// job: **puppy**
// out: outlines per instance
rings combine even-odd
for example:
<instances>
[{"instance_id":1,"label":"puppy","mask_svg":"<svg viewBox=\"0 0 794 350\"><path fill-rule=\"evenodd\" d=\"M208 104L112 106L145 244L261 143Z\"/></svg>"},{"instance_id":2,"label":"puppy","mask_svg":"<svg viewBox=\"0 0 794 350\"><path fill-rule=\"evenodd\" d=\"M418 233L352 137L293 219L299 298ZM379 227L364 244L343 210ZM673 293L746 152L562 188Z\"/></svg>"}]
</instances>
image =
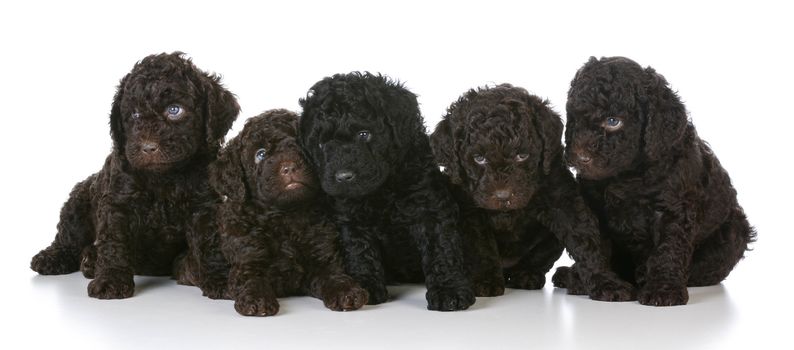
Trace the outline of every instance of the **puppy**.
<instances>
[{"instance_id":1,"label":"puppy","mask_svg":"<svg viewBox=\"0 0 794 350\"><path fill-rule=\"evenodd\" d=\"M619 301L632 299L633 288L610 271L601 250L597 221L578 193L574 179L563 162L562 125L559 115L552 111L547 102L518 87L503 84L491 88L487 87L469 91L451 105L431 136L431 145L437 161L445 169L461 209L461 229L464 234L465 253L477 296L494 296L503 294L505 286L522 289L541 289L545 283L545 275L560 256L564 246L579 264L585 288L580 292L598 300Z\"/></svg>"},{"instance_id":2,"label":"puppy","mask_svg":"<svg viewBox=\"0 0 794 350\"><path fill-rule=\"evenodd\" d=\"M225 198L218 208L222 251L232 265L229 277L230 295L235 301L235 309L242 315L267 316L277 314L279 306L276 297L300 294L307 294L323 300L328 309L339 311L358 309L367 302L368 294L349 276L344 273L341 258L338 252L337 231L333 224L326 218L328 214L315 176L307 166L296 142L298 115L285 110L272 110L248 120L240 135L231 140L211 167L211 182L215 190Z\"/></svg>"},{"instance_id":3,"label":"puppy","mask_svg":"<svg viewBox=\"0 0 794 350\"><path fill-rule=\"evenodd\" d=\"M584 198L600 219L602 233L611 243L610 257L614 269L624 278L639 286L638 301L646 305L664 306L686 304L688 300L687 286L703 286L716 284L724 280L756 236L736 198L736 193L727 174L708 145L700 139L689 119L684 105L662 76L649 67L644 69L632 60L621 57L597 59L593 57L574 76L568 95L567 110L566 151L567 161L576 168ZM572 269L562 267L553 278L559 286L579 288L578 262Z\"/></svg>"},{"instance_id":4,"label":"puppy","mask_svg":"<svg viewBox=\"0 0 794 350\"><path fill-rule=\"evenodd\" d=\"M335 212L335 220L340 230L347 272L369 292L369 303L377 304L388 300L386 282L426 282L428 309L449 311L466 309L475 302L473 291L463 269L460 236L456 227L457 207L444 184L442 176L434 163L415 95L399 84L379 75L355 72L348 74L338 74L321 80L311 88L306 98L299 100L303 110L299 135L301 145L318 174L322 188L331 196Z\"/></svg>"},{"instance_id":5,"label":"puppy","mask_svg":"<svg viewBox=\"0 0 794 350\"><path fill-rule=\"evenodd\" d=\"M70 273L81 269L85 276L93 279L88 286L88 295L102 299L126 298L134 295L133 275L171 275L175 258L187 248L186 236L213 229L212 221L207 219L211 209L211 192L208 185L207 166L216 156L224 136L240 111L234 95L221 86L219 77L201 71L180 53L150 55L137 63L121 81L112 103L110 123L113 148L100 171L75 186L63 208L54 242L31 259L31 269L43 275ZM207 287L205 293L217 297L223 294L224 283Z\"/></svg>"}]
</instances>

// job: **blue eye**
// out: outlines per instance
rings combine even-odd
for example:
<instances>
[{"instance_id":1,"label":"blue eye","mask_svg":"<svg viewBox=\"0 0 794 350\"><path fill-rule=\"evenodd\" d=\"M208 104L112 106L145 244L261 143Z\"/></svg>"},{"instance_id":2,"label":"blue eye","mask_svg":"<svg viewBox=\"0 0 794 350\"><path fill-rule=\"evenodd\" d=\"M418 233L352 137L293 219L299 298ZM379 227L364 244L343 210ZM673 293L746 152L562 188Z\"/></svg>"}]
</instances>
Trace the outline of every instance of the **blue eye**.
<instances>
[{"instance_id":1,"label":"blue eye","mask_svg":"<svg viewBox=\"0 0 794 350\"><path fill-rule=\"evenodd\" d=\"M484 156L480 155L475 155L473 158L476 163L480 165L483 165L487 163L487 159Z\"/></svg>"},{"instance_id":2,"label":"blue eye","mask_svg":"<svg viewBox=\"0 0 794 350\"><path fill-rule=\"evenodd\" d=\"M523 154L518 154L515 156L515 160L518 162L522 162L527 160L529 156L528 154L522 153Z\"/></svg>"},{"instance_id":3,"label":"blue eye","mask_svg":"<svg viewBox=\"0 0 794 350\"><path fill-rule=\"evenodd\" d=\"M168 118L174 120L179 119L183 113L183 109L178 105L171 105L167 107L166 113Z\"/></svg>"},{"instance_id":4,"label":"blue eye","mask_svg":"<svg viewBox=\"0 0 794 350\"><path fill-rule=\"evenodd\" d=\"M136 112L134 112L131 114L131 118L134 120L138 120L140 117L140 113Z\"/></svg>"},{"instance_id":5,"label":"blue eye","mask_svg":"<svg viewBox=\"0 0 794 350\"><path fill-rule=\"evenodd\" d=\"M358 132L358 139L362 141L367 142L371 139L371 134L370 132L366 130L363 130Z\"/></svg>"},{"instance_id":6,"label":"blue eye","mask_svg":"<svg viewBox=\"0 0 794 350\"><path fill-rule=\"evenodd\" d=\"M257 151L255 155L255 163L257 164L264 160L266 156L266 150L264 148L257 150Z\"/></svg>"},{"instance_id":7,"label":"blue eye","mask_svg":"<svg viewBox=\"0 0 794 350\"><path fill-rule=\"evenodd\" d=\"M614 117L610 117L606 119L605 123L605 127L609 130L616 130L622 126L622 120L618 118Z\"/></svg>"}]
</instances>

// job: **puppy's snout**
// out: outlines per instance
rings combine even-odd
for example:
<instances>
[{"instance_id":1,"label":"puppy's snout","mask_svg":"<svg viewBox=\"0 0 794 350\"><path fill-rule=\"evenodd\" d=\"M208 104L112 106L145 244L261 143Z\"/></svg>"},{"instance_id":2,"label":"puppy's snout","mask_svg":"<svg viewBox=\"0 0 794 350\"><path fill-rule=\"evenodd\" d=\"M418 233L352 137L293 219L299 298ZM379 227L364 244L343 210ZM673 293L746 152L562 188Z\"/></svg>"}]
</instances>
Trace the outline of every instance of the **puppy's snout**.
<instances>
[{"instance_id":1,"label":"puppy's snout","mask_svg":"<svg viewBox=\"0 0 794 350\"><path fill-rule=\"evenodd\" d=\"M295 172L297 168L296 164L292 161L289 161L281 163L281 167L280 172L283 175L289 175Z\"/></svg>"},{"instance_id":2,"label":"puppy's snout","mask_svg":"<svg viewBox=\"0 0 794 350\"><path fill-rule=\"evenodd\" d=\"M500 189L495 191L494 190L494 195L498 200L505 201L511 198L513 194L511 193L513 192L507 189Z\"/></svg>"},{"instance_id":3,"label":"puppy's snout","mask_svg":"<svg viewBox=\"0 0 794 350\"><path fill-rule=\"evenodd\" d=\"M141 143L141 151L146 154L151 154L157 152L159 149L159 144L155 142L147 141Z\"/></svg>"},{"instance_id":4,"label":"puppy's snout","mask_svg":"<svg viewBox=\"0 0 794 350\"><path fill-rule=\"evenodd\" d=\"M574 151L575 161L581 165L585 165L591 162L592 160L592 156L590 152L580 147L578 147L574 149Z\"/></svg>"},{"instance_id":5,"label":"puppy's snout","mask_svg":"<svg viewBox=\"0 0 794 350\"><path fill-rule=\"evenodd\" d=\"M348 182L352 181L355 177L355 173L353 171L347 170L341 170L336 172L335 177L337 182Z\"/></svg>"}]
</instances>

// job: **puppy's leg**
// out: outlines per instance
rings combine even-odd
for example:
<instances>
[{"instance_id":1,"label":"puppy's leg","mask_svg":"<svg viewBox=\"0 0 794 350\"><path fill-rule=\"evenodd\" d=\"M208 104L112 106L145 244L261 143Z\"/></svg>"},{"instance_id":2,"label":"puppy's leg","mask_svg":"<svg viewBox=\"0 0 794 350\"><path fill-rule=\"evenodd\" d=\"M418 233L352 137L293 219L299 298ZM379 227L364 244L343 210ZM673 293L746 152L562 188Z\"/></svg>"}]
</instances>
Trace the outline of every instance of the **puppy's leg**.
<instances>
[{"instance_id":1,"label":"puppy's leg","mask_svg":"<svg viewBox=\"0 0 794 350\"><path fill-rule=\"evenodd\" d=\"M99 207L105 208L105 212L99 213L99 217L97 230L96 249L95 278L88 284L88 292L89 296L101 299L118 299L131 297L134 292L133 272L129 247L131 243L128 232L129 228L126 217L118 206L113 205L108 201Z\"/></svg>"},{"instance_id":2,"label":"puppy's leg","mask_svg":"<svg viewBox=\"0 0 794 350\"><path fill-rule=\"evenodd\" d=\"M573 286L567 291L571 294L581 294L583 287L591 299L603 301L624 301L633 300L635 293L633 286L629 283L620 279L616 273L609 268L608 259L610 253L609 246L599 231L598 221L587 206L576 190L576 185L570 175L566 172L558 177L560 189L553 194L552 203L556 203L556 207L550 208L544 223L567 250L570 255L576 262L575 279L568 281ZM573 281L580 281L582 285L578 285Z\"/></svg>"},{"instance_id":3,"label":"puppy's leg","mask_svg":"<svg viewBox=\"0 0 794 350\"><path fill-rule=\"evenodd\" d=\"M81 254L85 248L92 244L95 236L91 218L91 202L89 189L95 178L95 174L77 184L72 191L69 198L62 208L55 238L51 245L34 256L30 264L31 269L43 275L50 275L65 274L77 271L80 266Z\"/></svg>"},{"instance_id":4,"label":"puppy's leg","mask_svg":"<svg viewBox=\"0 0 794 350\"><path fill-rule=\"evenodd\" d=\"M553 285L557 288L563 288L567 289L567 294L574 295L588 295L588 289L578 273L579 266L575 263L571 267L562 266L557 269L552 278Z\"/></svg>"},{"instance_id":5,"label":"puppy's leg","mask_svg":"<svg viewBox=\"0 0 794 350\"><path fill-rule=\"evenodd\" d=\"M354 228L346 224L341 224L339 227L339 236L344 259L344 264L346 272L368 292L368 304L373 305L382 303L388 300L389 297L385 282L385 275L379 243L372 228Z\"/></svg>"},{"instance_id":6,"label":"puppy's leg","mask_svg":"<svg viewBox=\"0 0 794 350\"><path fill-rule=\"evenodd\" d=\"M205 208L194 215L192 224L187 236L188 249L184 260L191 263L182 263L183 268L176 270L183 272L183 276L175 276L178 281L183 281L185 276L189 276L192 284L197 286L201 289L204 296L213 299L220 299L227 298L227 287L229 268L229 264L224 257L221 250L220 235L214 220L215 214L210 208Z\"/></svg>"},{"instance_id":7,"label":"puppy's leg","mask_svg":"<svg viewBox=\"0 0 794 350\"><path fill-rule=\"evenodd\" d=\"M690 286L706 286L718 284L726 278L738 261L742 259L749 243L755 239L755 231L750 225L741 209L737 208L730 220L725 223L705 241L701 243L693 255L688 284Z\"/></svg>"},{"instance_id":8,"label":"puppy's leg","mask_svg":"<svg viewBox=\"0 0 794 350\"><path fill-rule=\"evenodd\" d=\"M231 269L229 282L230 286L230 293L235 301L234 308L240 314L246 316L269 316L276 315L279 310L279 304L274 291L264 270L267 265L263 262L257 263L252 262L248 264L238 265L233 265Z\"/></svg>"},{"instance_id":9,"label":"puppy's leg","mask_svg":"<svg viewBox=\"0 0 794 350\"><path fill-rule=\"evenodd\" d=\"M422 263L427 289L426 297L429 310L446 311L452 311L465 310L476 301L474 291L471 286L471 282L466 275L462 254L462 244L457 230L452 220L445 220L440 222L436 219L425 218L426 224L416 224L411 227L411 233L417 243L422 257Z\"/></svg>"},{"instance_id":10,"label":"puppy's leg","mask_svg":"<svg viewBox=\"0 0 794 350\"><path fill-rule=\"evenodd\" d=\"M475 224L471 223L465 223L461 226L463 234L464 257L472 282L476 297L489 297L503 295L505 287L505 282L497 243L492 233L477 229Z\"/></svg>"},{"instance_id":11,"label":"puppy's leg","mask_svg":"<svg viewBox=\"0 0 794 350\"><path fill-rule=\"evenodd\" d=\"M356 283L354 279L346 274L342 265L342 258L336 241L337 232L334 226L327 223L311 226L304 235L307 245L301 249L309 254L308 262L305 267L308 276L306 290L307 294L322 300L327 308L336 311L346 311L359 309L368 302L369 295L367 291Z\"/></svg>"},{"instance_id":12,"label":"puppy's leg","mask_svg":"<svg viewBox=\"0 0 794 350\"><path fill-rule=\"evenodd\" d=\"M659 237L656 245L645 263L646 273L644 277L644 283L638 295L638 300L641 304L655 306L669 306L686 304L688 300L688 294L686 286L689 274L689 267L693 252L691 238L692 227L686 218L680 218L671 213L664 213L657 221L657 225L653 228L658 231L654 236Z\"/></svg>"},{"instance_id":13,"label":"puppy's leg","mask_svg":"<svg viewBox=\"0 0 794 350\"><path fill-rule=\"evenodd\" d=\"M533 248L520 259L516 265L506 268L504 272L506 284L509 288L534 290L543 288L545 284L545 275L562 254L563 248L562 246L553 235L546 231L539 231L532 234L544 238L533 247Z\"/></svg>"}]
</instances>

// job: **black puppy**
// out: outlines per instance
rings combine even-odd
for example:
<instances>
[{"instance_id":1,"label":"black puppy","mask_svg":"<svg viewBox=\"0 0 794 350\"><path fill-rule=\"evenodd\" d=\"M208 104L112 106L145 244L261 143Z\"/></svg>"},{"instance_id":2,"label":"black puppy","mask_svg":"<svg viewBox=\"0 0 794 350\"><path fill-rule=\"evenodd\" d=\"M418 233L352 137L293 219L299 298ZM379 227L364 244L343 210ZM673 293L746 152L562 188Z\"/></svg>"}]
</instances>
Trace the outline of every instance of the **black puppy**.
<instances>
[{"instance_id":1,"label":"black puppy","mask_svg":"<svg viewBox=\"0 0 794 350\"><path fill-rule=\"evenodd\" d=\"M235 310L244 315L267 316L277 314L279 306L276 297L307 294L323 300L328 308L338 311L358 309L367 302L367 292L344 273L337 242L338 234L334 226L327 218L328 214L315 176L306 165L296 142L298 115L285 110L272 110L248 120L242 132L222 150L218 159L210 168L211 184L224 201L217 207L223 253L231 264L229 279L229 294L235 301Z\"/></svg>"},{"instance_id":2,"label":"black puppy","mask_svg":"<svg viewBox=\"0 0 794 350\"><path fill-rule=\"evenodd\" d=\"M460 238L456 226L457 208L433 159L415 95L400 85L382 76L356 72L336 75L319 81L300 102L303 108L299 137L301 146L318 172L322 187L332 198L345 255L347 272L369 292L369 303L376 304L388 300L386 282L426 282L428 307L432 310L460 310L468 308L475 300L470 283L464 274Z\"/></svg>"},{"instance_id":3,"label":"black puppy","mask_svg":"<svg viewBox=\"0 0 794 350\"><path fill-rule=\"evenodd\" d=\"M494 87L470 90L451 106L431 136L431 145L437 160L453 184L453 191L461 208L461 221L466 257L478 296L503 295L504 288L539 289L545 285L545 275L560 256L564 246L579 264L582 278L586 281L583 292L598 300L619 301L632 299L633 288L610 271L602 253L597 221L578 193L574 179L563 162L562 125L559 115L552 111L547 102L518 87L505 84Z\"/></svg>"},{"instance_id":4,"label":"black puppy","mask_svg":"<svg viewBox=\"0 0 794 350\"><path fill-rule=\"evenodd\" d=\"M134 291L133 274L168 275L172 273L174 259L187 248L186 235L198 235L214 229L211 218L211 192L208 185L207 166L215 158L225 134L231 126L240 110L235 97L221 85L219 77L202 72L179 52L171 54L151 55L138 62L121 81L112 104L110 122L113 149L101 170L75 186L63 208L55 240L50 246L33 257L30 268L41 274L66 274L81 269L86 277L93 278L88 287L89 296L104 299L131 297ZM206 294L215 297L223 296L225 283L202 286Z\"/></svg>"},{"instance_id":5,"label":"black puppy","mask_svg":"<svg viewBox=\"0 0 794 350\"><path fill-rule=\"evenodd\" d=\"M663 77L650 68L644 69L632 60L620 57L596 59L592 57L575 75L569 91L567 106L566 154L569 163L576 167L584 198L599 217L603 234L611 243L611 259L613 266L622 277L636 283L640 288L638 299L641 304L661 306L685 304L688 300L687 286L701 286L717 284L725 278L741 258L755 234L736 198L736 193L727 174L708 145L700 139L688 118L685 106ZM579 267L576 263L572 269L560 268L554 278L555 284L562 287L579 288Z\"/></svg>"}]
</instances>

